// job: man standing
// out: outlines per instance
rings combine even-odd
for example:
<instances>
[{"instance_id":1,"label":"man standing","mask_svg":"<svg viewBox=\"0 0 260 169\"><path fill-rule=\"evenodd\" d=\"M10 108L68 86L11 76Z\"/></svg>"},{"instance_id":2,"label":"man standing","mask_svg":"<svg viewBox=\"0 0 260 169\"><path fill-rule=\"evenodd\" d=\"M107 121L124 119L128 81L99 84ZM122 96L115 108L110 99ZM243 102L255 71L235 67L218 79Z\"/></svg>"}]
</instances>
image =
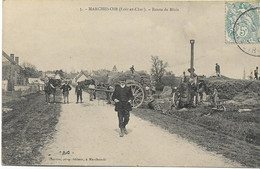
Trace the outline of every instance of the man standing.
<instances>
[{"instance_id":1,"label":"man standing","mask_svg":"<svg viewBox=\"0 0 260 169\"><path fill-rule=\"evenodd\" d=\"M76 102L77 104L79 102L79 98L81 103L82 103L82 87L79 83L79 81L75 89L75 93L77 96L77 102Z\"/></svg>"},{"instance_id":2,"label":"man standing","mask_svg":"<svg viewBox=\"0 0 260 169\"><path fill-rule=\"evenodd\" d=\"M115 111L119 112L118 113L118 116L120 132L120 137L122 137L125 135L123 134L128 134L126 127L127 123L128 125L130 113L128 112L132 110L131 101L134 98L132 92L130 88L126 86L126 79L122 78L121 78L118 85L115 88L115 90L112 96L112 99L115 103Z\"/></svg>"},{"instance_id":3,"label":"man standing","mask_svg":"<svg viewBox=\"0 0 260 169\"><path fill-rule=\"evenodd\" d=\"M107 90L106 93L107 104L111 104L111 92L108 91L113 90L112 85L111 87L108 83L106 89Z\"/></svg>"},{"instance_id":4,"label":"man standing","mask_svg":"<svg viewBox=\"0 0 260 169\"><path fill-rule=\"evenodd\" d=\"M219 77L220 77L220 67L217 62L215 68L216 72L216 76Z\"/></svg>"},{"instance_id":5,"label":"man standing","mask_svg":"<svg viewBox=\"0 0 260 169\"><path fill-rule=\"evenodd\" d=\"M90 96L90 101L93 101L93 99L96 99L95 86L94 84L90 84L88 88L88 89Z\"/></svg>"},{"instance_id":6,"label":"man standing","mask_svg":"<svg viewBox=\"0 0 260 169\"><path fill-rule=\"evenodd\" d=\"M258 80L258 67L256 67L256 69L254 71L254 75L255 75L254 79Z\"/></svg>"},{"instance_id":7,"label":"man standing","mask_svg":"<svg viewBox=\"0 0 260 169\"><path fill-rule=\"evenodd\" d=\"M69 105L69 91L71 90L71 86L69 85L67 81L65 81L65 85L64 83L60 89L64 90L63 91L64 104L66 104L66 100Z\"/></svg>"},{"instance_id":8,"label":"man standing","mask_svg":"<svg viewBox=\"0 0 260 169\"><path fill-rule=\"evenodd\" d=\"M134 66L133 64L131 68L130 66L130 70L133 75L135 70L134 67Z\"/></svg>"}]
</instances>

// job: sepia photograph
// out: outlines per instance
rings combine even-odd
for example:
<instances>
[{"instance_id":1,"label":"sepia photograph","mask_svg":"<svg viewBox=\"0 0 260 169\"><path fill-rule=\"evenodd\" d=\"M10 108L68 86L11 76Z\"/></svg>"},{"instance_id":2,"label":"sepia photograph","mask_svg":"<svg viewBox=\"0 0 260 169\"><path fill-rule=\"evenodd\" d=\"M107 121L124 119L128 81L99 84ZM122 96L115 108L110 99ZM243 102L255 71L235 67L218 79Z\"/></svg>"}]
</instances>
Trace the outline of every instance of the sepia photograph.
<instances>
[{"instance_id":1,"label":"sepia photograph","mask_svg":"<svg viewBox=\"0 0 260 169\"><path fill-rule=\"evenodd\" d=\"M2 89L1 98L2 113L1 117L2 129L1 156L2 166L41 166L134 167L177 167L254 168L260 167L260 19L260 4L259 0L243 1L209 1L186 1L182 0L174 1L91 0L2 0Z\"/></svg>"}]
</instances>

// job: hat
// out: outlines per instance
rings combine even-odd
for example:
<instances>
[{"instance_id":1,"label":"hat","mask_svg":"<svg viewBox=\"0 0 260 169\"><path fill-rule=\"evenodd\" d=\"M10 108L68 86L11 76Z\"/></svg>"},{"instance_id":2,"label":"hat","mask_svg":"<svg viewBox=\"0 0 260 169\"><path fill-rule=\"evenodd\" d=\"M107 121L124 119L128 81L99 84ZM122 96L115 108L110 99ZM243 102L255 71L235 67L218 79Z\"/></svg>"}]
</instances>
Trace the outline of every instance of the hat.
<instances>
[{"instance_id":1,"label":"hat","mask_svg":"<svg viewBox=\"0 0 260 169\"><path fill-rule=\"evenodd\" d=\"M126 82L126 77L122 76L121 77L120 76L118 80L120 81L118 82Z\"/></svg>"}]
</instances>

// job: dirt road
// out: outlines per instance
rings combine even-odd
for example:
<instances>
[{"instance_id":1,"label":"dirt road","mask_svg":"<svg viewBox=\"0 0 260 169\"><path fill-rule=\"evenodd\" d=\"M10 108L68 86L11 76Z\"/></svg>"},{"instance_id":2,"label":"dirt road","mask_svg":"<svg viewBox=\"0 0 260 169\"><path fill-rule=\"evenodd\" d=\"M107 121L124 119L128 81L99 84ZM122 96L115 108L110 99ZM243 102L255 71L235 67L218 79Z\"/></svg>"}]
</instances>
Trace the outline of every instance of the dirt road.
<instances>
[{"instance_id":1,"label":"dirt road","mask_svg":"<svg viewBox=\"0 0 260 169\"><path fill-rule=\"evenodd\" d=\"M87 93L83 93L84 103L80 104L75 103L76 98L73 92L70 93L70 104L63 104L60 118L56 128L57 130L53 140L43 148L42 153L45 158L41 165L75 165L98 166L178 166L221 167L241 167L240 164L232 162L220 155L207 151L193 143L191 143L158 127L131 114L128 127L129 134L122 138L119 135L117 116L114 107L98 101L90 102Z\"/></svg>"}]
</instances>

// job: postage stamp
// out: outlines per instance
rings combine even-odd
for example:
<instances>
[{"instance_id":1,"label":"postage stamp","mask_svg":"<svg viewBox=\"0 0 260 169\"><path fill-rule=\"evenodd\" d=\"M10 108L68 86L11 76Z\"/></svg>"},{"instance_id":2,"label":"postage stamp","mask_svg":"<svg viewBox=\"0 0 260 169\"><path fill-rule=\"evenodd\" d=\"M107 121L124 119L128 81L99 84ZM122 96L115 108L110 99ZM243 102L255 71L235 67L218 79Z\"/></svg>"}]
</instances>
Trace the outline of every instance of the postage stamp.
<instances>
[{"instance_id":1,"label":"postage stamp","mask_svg":"<svg viewBox=\"0 0 260 169\"><path fill-rule=\"evenodd\" d=\"M260 43L260 24L259 18L260 20L259 13L259 2L226 2L225 29L226 33L225 42L228 43L247 44L251 44Z\"/></svg>"}]
</instances>

